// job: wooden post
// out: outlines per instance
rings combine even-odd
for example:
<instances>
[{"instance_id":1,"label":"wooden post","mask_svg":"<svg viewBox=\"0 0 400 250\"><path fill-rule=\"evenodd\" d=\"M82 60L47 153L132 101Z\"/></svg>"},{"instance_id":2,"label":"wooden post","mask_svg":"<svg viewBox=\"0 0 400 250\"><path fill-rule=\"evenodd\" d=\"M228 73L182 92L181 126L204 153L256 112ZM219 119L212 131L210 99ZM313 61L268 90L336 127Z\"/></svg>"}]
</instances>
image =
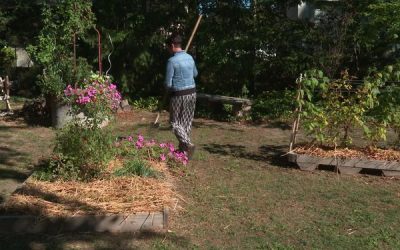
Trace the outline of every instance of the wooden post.
<instances>
[{"instance_id":1,"label":"wooden post","mask_svg":"<svg viewBox=\"0 0 400 250\"><path fill-rule=\"evenodd\" d=\"M76 79L77 71L77 60L76 55L77 57L76 50L76 34L74 31L73 38L73 68L75 84L74 85L76 89L77 85L77 81Z\"/></svg>"},{"instance_id":2,"label":"wooden post","mask_svg":"<svg viewBox=\"0 0 400 250\"><path fill-rule=\"evenodd\" d=\"M296 118L293 124L292 131L291 139L289 148L289 152L291 152L292 151L295 144L296 144L296 140L297 134L299 128L300 116L302 110L302 106L299 102L303 97L301 94L301 82L303 77L302 74L301 74L299 78L296 80L298 87L296 100L299 104L299 105L295 110Z\"/></svg>"},{"instance_id":3,"label":"wooden post","mask_svg":"<svg viewBox=\"0 0 400 250\"><path fill-rule=\"evenodd\" d=\"M10 84L11 86L8 76L6 76L6 80L4 82L4 99L6 103L6 107L7 111L12 111L10 103Z\"/></svg>"},{"instance_id":4,"label":"wooden post","mask_svg":"<svg viewBox=\"0 0 400 250\"><path fill-rule=\"evenodd\" d=\"M101 60L102 55L100 54L102 54L101 45L101 34L99 30L95 27L94 28L98 34L98 57L99 73L100 77L102 74L102 58Z\"/></svg>"}]
</instances>

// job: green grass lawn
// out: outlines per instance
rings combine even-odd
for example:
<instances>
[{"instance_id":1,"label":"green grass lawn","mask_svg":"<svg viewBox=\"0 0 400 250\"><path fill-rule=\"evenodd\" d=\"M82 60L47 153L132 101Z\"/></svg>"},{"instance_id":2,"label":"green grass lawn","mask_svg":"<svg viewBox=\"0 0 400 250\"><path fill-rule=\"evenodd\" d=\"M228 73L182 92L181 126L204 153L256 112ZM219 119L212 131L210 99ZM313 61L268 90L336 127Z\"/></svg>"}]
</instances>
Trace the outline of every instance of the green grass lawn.
<instances>
[{"instance_id":1,"label":"green grass lawn","mask_svg":"<svg viewBox=\"0 0 400 250\"><path fill-rule=\"evenodd\" d=\"M162 234L73 234L29 236L0 236L1 240L0 249L378 249L400 249L400 180L375 176L345 176L326 171L304 172L296 169L285 160L290 130L266 124L257 126L223 123L200 119L196 119L193 130L193 137L198 149L194 159L187 168L187 175L176 180L177 190L185 198L180 204L184 209L171 215L170 233ZM116 135L125 135L142 133L145 137L176 142L166 123L166 114L159 129L151 126L156 114L136 110L133 115L120 120L114 129ZM31 148L20 149L27 155L32 155ZM7 136L7 130L0 130L0 137ZM26 131L16 129L17 135Z\"/></svg>"}]
</instances>

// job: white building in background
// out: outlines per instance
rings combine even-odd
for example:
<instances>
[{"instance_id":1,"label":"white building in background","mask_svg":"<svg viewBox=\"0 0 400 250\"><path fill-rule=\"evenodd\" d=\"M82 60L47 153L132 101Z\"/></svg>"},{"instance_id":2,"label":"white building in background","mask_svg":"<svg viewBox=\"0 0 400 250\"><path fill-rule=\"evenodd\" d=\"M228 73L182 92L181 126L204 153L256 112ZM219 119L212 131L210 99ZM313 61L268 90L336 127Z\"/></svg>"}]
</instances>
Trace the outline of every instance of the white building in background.
<instances>
[{"instance_id":1,"label":"white building in background","mask_svg":"<svg viewBox=\"0 0 400 250\"><path fill-rule=\"evenodd\" d=\"M33 65L33 63L27 52L24 48L15 48L16 58L16 67L27 68L32 67Z\"/></svg>"},{"instance_id":2,"label":"white building in background","mask_svg":"<svg viewBox=\"0 0 400 250\"><path fill-rule=\"evenodd\" d=\"M287 17L293 20L308 20L312 22L316 22L318 21L318 17L323 15L325 13L319 8L318 7L322 4L329 4L329 2L338 2L341 0L320 0L313 3L311 3L306 1L302 1L301 3L296 6L291 7L287 9Z\"/></svg>"}]
</instances>

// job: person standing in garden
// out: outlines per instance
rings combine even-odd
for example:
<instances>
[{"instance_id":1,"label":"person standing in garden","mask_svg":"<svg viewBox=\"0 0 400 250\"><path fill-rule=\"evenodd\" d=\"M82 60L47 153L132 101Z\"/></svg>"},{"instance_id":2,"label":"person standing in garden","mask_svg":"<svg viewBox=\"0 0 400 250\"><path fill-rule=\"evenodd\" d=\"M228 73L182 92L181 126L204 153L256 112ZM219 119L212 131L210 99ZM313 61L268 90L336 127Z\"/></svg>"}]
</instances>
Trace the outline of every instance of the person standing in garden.
<instances>
[{"instance_id":1,"label":"person standing in garden","mask_svg":"<svg viewBox=\"0 0 400 250\"><path fill-rule=\"evenodd\" d=\"M165 79L165 86L166 90L170 96L170 122L172 126L172 129L179 142L179 151L186 151L190 160L194 153L195 147L190 138L192 122L194 115L196 100L196 86L194 78L197 76L198 72L193 58L182 49L182 37L178 34L172 34L166 41L166 45L169 51L172 55L169 59L167 63Z\"/></svg>"}]
</instances>

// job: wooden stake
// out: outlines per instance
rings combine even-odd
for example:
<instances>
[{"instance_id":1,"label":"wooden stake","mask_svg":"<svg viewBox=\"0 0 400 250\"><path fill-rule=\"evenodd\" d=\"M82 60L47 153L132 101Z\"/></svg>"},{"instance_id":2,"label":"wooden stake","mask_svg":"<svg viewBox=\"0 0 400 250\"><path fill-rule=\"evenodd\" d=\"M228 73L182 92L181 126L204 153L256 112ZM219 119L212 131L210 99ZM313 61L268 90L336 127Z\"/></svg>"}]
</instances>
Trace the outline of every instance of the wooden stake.
<instances>
[{"instance_id":1,"label":"wooden stake","mask_svg":"<svg viewBox=\"0 0 400 250\"><path fill-rule=\"evenodd\" d=\"M6 107L7 111L12 111L12 110L9 99L10 99L10 84L11 86L9 79L8 74L5 79L4 85L4 89L5 97Z\"/></svg>"},{"instance_id":2,"label":"wooden stake","mask_svg":"<svg viewBox=\"0 0 400 250\"><path fill-rule=\"evenodd\" d=\"M297 134L299 128L300 116L302 110L302 106L301 103L298 101L303 98L301 94L301 89L302 73L299 78L296 80L297 82L298 87L296 100L299 104L300 103L296 110L295 109L296 118L293 124L292 131L291 140L289 148L289 152L291 152L292 151L295 144L296 144L296 140Z\"/></svg>"}]
</instances>

